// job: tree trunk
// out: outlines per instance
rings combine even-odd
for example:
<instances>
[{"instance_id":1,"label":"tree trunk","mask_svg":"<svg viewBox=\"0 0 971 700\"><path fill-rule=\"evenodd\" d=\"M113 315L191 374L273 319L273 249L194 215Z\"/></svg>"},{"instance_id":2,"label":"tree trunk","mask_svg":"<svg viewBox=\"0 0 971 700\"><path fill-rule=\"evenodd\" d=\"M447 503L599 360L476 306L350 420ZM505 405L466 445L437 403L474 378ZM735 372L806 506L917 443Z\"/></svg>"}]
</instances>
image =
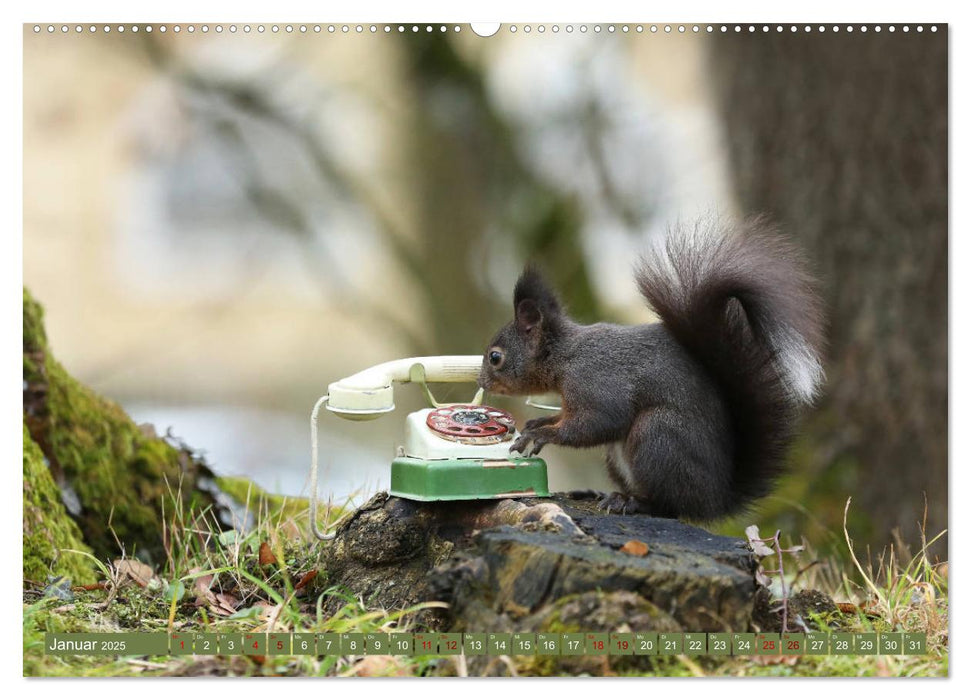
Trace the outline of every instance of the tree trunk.
<instances>
[{"instance_id":1,"label":"tree trunk","mask_svg":"<svg viewBox=\"0 0 971 700\"><path fill-rule=\"evenodd\" d=\"M854 496L854 513L868 517L870 528L853 535L884 546L893 527L899 527L906 542L918 544L926 494L928 539L947 527L947 311L947 105L947 27L942 25L935 31L887 32L813 32L725 35L716 38L710 54L715 90L722 115L737 196L745 213L767 212L803 243L818 266L830 315L827 393L807 426L816 471L808 481L807 506L817 497Z\"/></svg>"}]
</instances>

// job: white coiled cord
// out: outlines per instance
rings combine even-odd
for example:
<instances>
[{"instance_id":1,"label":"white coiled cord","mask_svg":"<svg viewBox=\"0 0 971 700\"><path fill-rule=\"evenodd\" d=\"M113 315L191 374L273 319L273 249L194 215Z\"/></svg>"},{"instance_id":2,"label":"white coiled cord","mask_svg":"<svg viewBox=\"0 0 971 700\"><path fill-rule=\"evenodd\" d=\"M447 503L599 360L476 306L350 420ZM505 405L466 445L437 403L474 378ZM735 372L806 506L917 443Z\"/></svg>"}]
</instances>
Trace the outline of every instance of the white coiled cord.
<instances>
[{"instance_id":1,"label":"white coiled cord","mask_svg":"<svg viewBox=\"0 0 971 700\"><path fill-rule=\"evenodd\" d=\"M318 431L317 426L320 407L329 400L329 395L324 395L318 399L313 408L311 415L311 425L312 459L310 477L310 499L309 497L311 531L318 540L325 541L332 540L336 536L336 532L327 533L319 531L317 523L318 488L317 480L318 470ZM344 514L338 521L326 527L328 529L335 528L345 521L353 512ZM325 515L325 522L329 519L331 507L329 498Z\"/></svg>"}]
</instances>

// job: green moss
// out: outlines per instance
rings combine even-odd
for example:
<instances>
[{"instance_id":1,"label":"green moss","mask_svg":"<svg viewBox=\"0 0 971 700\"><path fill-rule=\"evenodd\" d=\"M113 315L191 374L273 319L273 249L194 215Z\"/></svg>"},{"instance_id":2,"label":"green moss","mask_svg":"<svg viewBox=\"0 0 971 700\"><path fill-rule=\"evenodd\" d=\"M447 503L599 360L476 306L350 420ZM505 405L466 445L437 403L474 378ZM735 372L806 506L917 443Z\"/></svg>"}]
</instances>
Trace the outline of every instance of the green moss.
<instances>
[{"instance_id":1,"label":"green moss","mask_svg":"<svg viewBox=\"0 0 971 700\"><path fill-rule=\"evenodd\" d=\"M95 580L94 562L82 555L62 552L67 549L91 552L82 540L80 530L68 515L61 501L60 493L45 463L40 449L31 438L24 424L23 484L23 579L44 583L50 574L66 576L75 584L91 583Z\"/></svg>"},{"instance_id":2,"label":"green moss","mask_svg":"<svg viewBox=\"0 0 971 700\"><path fill-rule=\"evenodd\" d=\"M98 556L116 556L119 552L116 536L129 554L136 550L150 554L160 554L163 510L167 519L177 517L188 509L211 505L210 496L195 490L196 478L206 467L187 452L141 430L118 405L103 398L73 378L51 354L44 329L42 309L25 288L23 297L24 409L25 421L32 437L47 459L52 473L69 484L77 495L81 508L76 520L86 541Z\"/></svg>"},{"instance_id":3,"label":"green moss","mask_svg":"<svg viewBox=\"0 0 971 700\"><path fill-rule=\"evenodd\" d=\"M222 476L216 478L216 483L221 490L243 506L248 506L249 511L255 513L265 513L275 520L292 518L297 519L304 518L308 515L309 503L308 499L277 495L267 492L246 477L234 477Z\"/></svg>"}]
</instances>

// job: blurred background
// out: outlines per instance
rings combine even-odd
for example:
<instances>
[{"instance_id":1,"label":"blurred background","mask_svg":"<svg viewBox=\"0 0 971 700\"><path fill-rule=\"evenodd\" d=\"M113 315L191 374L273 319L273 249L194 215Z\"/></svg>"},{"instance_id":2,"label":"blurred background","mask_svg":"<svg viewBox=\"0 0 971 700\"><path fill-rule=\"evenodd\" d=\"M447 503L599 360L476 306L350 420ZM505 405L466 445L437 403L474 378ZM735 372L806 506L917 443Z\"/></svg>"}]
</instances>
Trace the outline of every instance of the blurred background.
<instances>
[{"instance_id":1,"label":"blurred background","mask_svg":"<svg viewBox=\"0 0 971 700\"><path fill-rule=\"evenodd\" d=\"M45 308L51 347L72 374L122 405L135 420L178 435L205 454L217 473L247 475L269 490L306 495L310 408L330 382L387 359L424 354L477 354L511 313L511 288L525 260L541 261L578 320L652 321L636 292L630 271L637 252L674 222L709 214L769 214L805 246L823 283L830 321L827 389L792 452L793 474L751 514L719 527L736 535L751 522L826 546L840 537L847 497L853 538L880 547L895 539L916 546L923 522L929 538L947 527L947 32L791 33L787 31L654 33L606 26L504 26L494 37L480 38L467 27L342 27L272 32L155 30L35 34L30 25L24 36L24 281ZM406 412L423 406L417 389L396 390L397 413L362 425L326 416L321 420L323 493L359 502L386 484ZM547 448L551 488L609 488L599 452ZM539 414L516 398L491 400L524 420ZM435 387L439 399L467 401L474 386Z\"/></svg>"}]
</instances>

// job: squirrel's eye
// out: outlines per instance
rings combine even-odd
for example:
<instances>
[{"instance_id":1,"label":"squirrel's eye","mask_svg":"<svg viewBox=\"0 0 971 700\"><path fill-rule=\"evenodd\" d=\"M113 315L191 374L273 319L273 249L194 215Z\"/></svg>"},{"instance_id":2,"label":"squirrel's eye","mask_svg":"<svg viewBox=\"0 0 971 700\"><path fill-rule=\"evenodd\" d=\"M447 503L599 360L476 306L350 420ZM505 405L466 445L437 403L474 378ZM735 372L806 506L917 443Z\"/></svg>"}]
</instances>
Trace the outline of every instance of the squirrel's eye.
<instances>
[{"instance_id":1,"label":"squirrel's eye","mask_svg":"<svg viewBox=\"0 0 971 700\"><path fill-rule=\"evenodd\" d=\"M489 354L489 361L492 366L496 367L502 362L503 358L503 352L496 350L492 350Z\"/></svg>"}]
</instances>

